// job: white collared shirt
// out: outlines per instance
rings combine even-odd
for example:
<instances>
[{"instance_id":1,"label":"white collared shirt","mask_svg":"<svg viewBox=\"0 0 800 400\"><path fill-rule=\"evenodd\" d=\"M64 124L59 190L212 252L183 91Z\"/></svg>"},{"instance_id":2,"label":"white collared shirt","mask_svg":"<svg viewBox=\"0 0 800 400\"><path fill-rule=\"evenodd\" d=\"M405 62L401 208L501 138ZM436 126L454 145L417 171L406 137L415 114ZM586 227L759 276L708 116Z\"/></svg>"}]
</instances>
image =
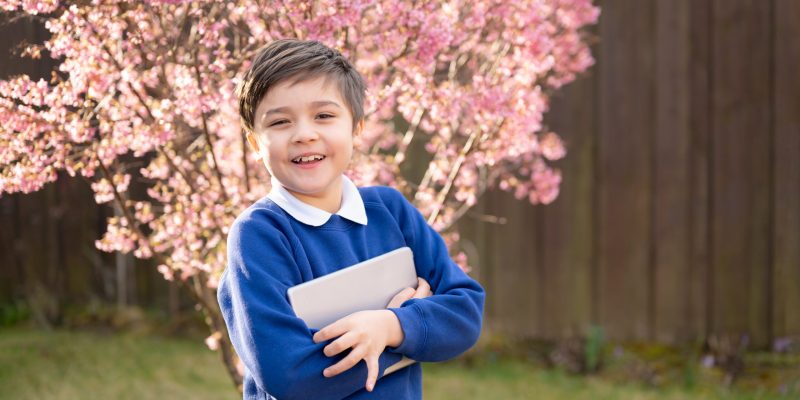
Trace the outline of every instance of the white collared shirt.
<instances>
[{"instance_id":1,"label":"white collared shirt","mask_svg":"<svg viewBox=\"0 0 800 400\"><path fill-rule=\"evenodd\" d=\"M332 214L326 211L305 203L298 199L287 190L283 186L275 177L271 177L272 188L267 197L274 202L291 216L301 222L308 225L315 226L320 226L326 223L330 218ZM342 199L340 208L335 214L362 225L367 225L367 217L364 204L361 196L355 184L346 176L342 174Z\"/></svg>"}]
</instances>

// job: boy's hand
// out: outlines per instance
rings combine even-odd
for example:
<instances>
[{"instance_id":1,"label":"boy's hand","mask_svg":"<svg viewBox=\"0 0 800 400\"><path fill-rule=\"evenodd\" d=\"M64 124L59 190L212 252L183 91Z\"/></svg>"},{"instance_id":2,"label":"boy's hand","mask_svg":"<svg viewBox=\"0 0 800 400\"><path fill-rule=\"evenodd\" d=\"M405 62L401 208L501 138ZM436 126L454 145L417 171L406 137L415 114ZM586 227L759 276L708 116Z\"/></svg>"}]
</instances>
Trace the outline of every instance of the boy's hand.
<instances>
[{"instance_id":1,"label":"boy's hand","mask_svg":"<svg viewBox=\"0 0 800 400\"><path fill-rule=\"evenodd\" d=\"M366 389L371 392L374 388L379 372L378 358L386 347L397 347L403 342L404 336L399 321L394 313L389 310L370 310L353 313L325 327L312 336L315 343L323 342L334 338L338 338L323 349L324 354L329 357L334 356L349 348L351 352L343 359L333 366L326 368L323 372L324 377L333 377L351 368L363 359L367 363L368 373ZM423 298L431 295L430 286L424 279L419 278L419 284L417 289L407 288L396 295L389 304L388 308L398 307L405 301L412 298Z\"/></svg>"},{"instance_id":2,"label":"boy's hand","mask_svg":"<svg viewBox=\"0 0 800 400\"><path fill-rule=\"evenodd\" d=\"M337 338L323 349L324 354L329 357L336 355L351 347L351 352L343 359L334 365L325 369L322 374L326 377L333 377L351 368L363 359L367 363L368 371L366 389L371 392L376 382L379 368L378 363L379 356L387 346L398 346L402 341L403 335L397 318L391 310L369 310L354 313L331 324L316 333L313 337L314 342L318 343Z\"/></svg>"},{"instance_id":3,"label":"boy's hand","mask_svg":"<svg viewBox=\"0 0 800 400\"><path fill-rule=\"evenodd\" d=\"M418 285L416 289L410 287L406 288L393 297L387 306L387 308L398 308L406 301L413 298L424 298L428 297L432 294L429 283L425 280L418 277Z\"/></svg>"}]
</instances>

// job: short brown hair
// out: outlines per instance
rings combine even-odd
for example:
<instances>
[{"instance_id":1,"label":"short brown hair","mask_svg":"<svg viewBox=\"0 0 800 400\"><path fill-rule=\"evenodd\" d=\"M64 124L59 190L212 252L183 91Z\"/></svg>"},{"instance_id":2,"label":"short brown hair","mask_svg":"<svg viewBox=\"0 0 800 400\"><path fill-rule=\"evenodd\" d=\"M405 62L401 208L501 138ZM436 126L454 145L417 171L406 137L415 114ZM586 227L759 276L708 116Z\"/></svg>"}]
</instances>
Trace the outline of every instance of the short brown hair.
<instances>
[{"instance_id":1,"label":"short brown hair","mask_svg":"<svg viewBox=\"0 0 800 400\"><path fill-rule=\"evenodd\" d=\"M317 41L307 41L292 39L281 39L270 43L260 49L252 64L244 76L237 90L239 102L239 111L244 128L249 132L254 132L256 107L270 89L284 80L293 79L298 82L318 77L323 75L334 79L342 96L350 110L353 117L353 129L364 117L363 104L366 86L362 77L339 51L332 49Z\"/></svg>"}]
</instances>

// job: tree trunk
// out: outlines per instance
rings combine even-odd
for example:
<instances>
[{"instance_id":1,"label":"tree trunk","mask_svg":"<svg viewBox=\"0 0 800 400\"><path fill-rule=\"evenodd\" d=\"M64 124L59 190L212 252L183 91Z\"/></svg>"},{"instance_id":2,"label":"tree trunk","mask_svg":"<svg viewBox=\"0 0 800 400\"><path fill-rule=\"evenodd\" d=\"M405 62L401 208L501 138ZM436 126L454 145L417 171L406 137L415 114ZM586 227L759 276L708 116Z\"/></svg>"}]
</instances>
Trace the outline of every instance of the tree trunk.
<instances>
[{"instance_id":1,"label":"tree trunk","mask_svg":"<svg viewBox=\"0 0 800 400\"><path fill-rule=\"evenodd\" d=\"M237 367L239 361L229 337L227 329L216 298L216 290L209 287L202 282L208 282L207 273L201 272L191 278L192 282L177 280L177 281L187 285L194 298L200 306L205 316L205 321L212 335L218 335L218 348L222 360L232 381L240 394L243 392L242 382L243 378Z\"/></svg>"}]
</instances>

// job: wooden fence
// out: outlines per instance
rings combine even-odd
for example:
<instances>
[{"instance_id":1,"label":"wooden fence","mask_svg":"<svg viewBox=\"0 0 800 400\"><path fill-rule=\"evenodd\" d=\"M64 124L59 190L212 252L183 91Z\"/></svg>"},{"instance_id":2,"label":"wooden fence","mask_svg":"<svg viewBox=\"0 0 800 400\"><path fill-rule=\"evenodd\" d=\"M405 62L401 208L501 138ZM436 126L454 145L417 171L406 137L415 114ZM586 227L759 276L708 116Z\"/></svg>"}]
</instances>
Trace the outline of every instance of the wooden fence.
<instances>
[{"instance_id":1,"label":"wooden fence","mask_svg":"<svg viewBox=\"0 0 800 400\"><path fill-rule=\"evenodd\" d=\"M767 346L774 338L800 334L800 2L793 0L597 0L603 11L599 24L593 29L596 64L586 75L556 94L547 121L567 141L569 154L556 164L564 176L560 197L550 206L530 206L502 192L489 192L461 223L464 248L472 255L473 273L487 288L487 327L517 336L553 338L582 333L591 325L602 326L610 339L684 342L719 333L749 335L754 343ZM93 269L84 253L102 229L102 212L95 208L84 184L69 181L31 196L12 195L0 198L0 263L0 294L18 293L26 271L70 294L85 289ZM165 288L151 267L135 273L140 286L130 292L144 298L164 298ZM52 270L65 267L60 278ZM102 287L100 280L89 286Z\"/></svg>"},{"instance_id":2,"label":"wooden fence","mask_svg":"<svg viewBox=\"0 0 800 400\"><path fill-rule=\"evenodd\" d=\"M505 193L490 193L481 203L481 212L507 220L506 224L485 224L476 218L463 224L480 258L476 268L489 293L488 322L497 329L525 336L554 337L583 332L589 324L602 326L611 338L679 342L717 334L748 334L755 344L767 345L773 338L800 334L800 2L792 0L621 0L597 2L603 8L593 53L598 61L587 75L554 97L548 123L567 140L569 155L558 164L564 175L560 198L551 206L535 207L514 201Z\"/></svg>"}]
</instances>

